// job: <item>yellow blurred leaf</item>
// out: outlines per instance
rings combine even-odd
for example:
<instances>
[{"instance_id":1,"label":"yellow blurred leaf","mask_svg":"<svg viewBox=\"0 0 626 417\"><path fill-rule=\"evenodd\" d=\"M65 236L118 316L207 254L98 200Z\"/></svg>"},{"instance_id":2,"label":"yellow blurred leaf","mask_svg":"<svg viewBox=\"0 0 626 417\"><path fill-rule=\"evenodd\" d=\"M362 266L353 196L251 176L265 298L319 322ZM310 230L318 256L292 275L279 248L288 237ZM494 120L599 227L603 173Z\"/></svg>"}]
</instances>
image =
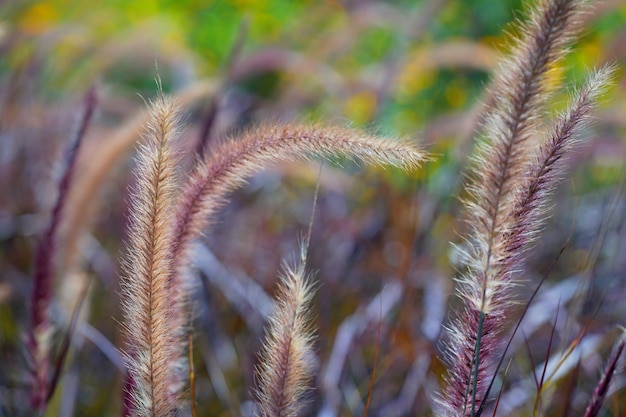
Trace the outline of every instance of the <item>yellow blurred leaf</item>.
<instances>
[{"instance_id":1,"label":"yellow blurred leaf","mask_svg":"<svg viewBox=\"0 0 626 417\"><path fill-rule=\"evenodd\" d=\"M56 9L49 3L42 2L34 5L27 9L18 21L18 27L25 32L32 34L40 34L50 29L58 21L59 15Z\"/></svg>"},{"instance_id":2,"label":"yellow blurred leaf","mask_svg":"<svg viewBox=\"0 0 626 417\"><path fill-rule=\"evenodd\" d=\"M374 115L377 105L377 97L372 91L364 91L351 96L347 101L345 105L345 113L349 119L353 120L358 124L368 123Z\"/></svg>"}]
</instances>

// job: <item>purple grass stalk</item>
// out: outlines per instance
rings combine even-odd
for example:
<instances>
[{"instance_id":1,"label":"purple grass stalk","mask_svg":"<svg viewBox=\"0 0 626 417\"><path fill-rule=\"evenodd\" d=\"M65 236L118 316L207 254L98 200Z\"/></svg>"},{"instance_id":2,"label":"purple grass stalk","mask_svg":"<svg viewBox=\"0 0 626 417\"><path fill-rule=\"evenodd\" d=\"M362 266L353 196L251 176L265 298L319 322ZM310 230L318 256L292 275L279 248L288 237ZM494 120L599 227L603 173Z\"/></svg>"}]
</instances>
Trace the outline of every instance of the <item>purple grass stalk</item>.
<instances>
[{"instance_id":1,"label":"purple grass stalk","mask_svg":"<svg viewBox=\"0 0 626 417\"><path fill-rule=\"evenodd\" d=\"M89 280L87 284L82 290L77 303L72 314L67 330L63 338L63 340L59 349L59 353L55 360L54 370L50 379L49 387L46 399L46 402L50 401L60 380L65 363L69 353L70 346L77 324L81 310L87 296L87 292L91 284L91 280Z\"/></svg>"},{"instance_id":2,"label":"purple grass stalk","mask_svg":"<svg viewBox=\"0 0 626 417\"><path fill-rule=\"evenodd\" d=\"M481 410L495 360L500 351L500 333L513 300L512 292L525 252L536 237L546 213L547 202L562 169L559 162L573 143L611 71L607 69L601 70L583 87L566 115L557 121L550 137L536 147L531 138L538 133L538 121L542 115L545 100L549 92L544 86L549 68L563 55L565 47L575 33L582 10L582 2L573 0L542 0L524 29L525 35L513 56L503 68L495 90L499 103L491 111L486 123L487 142L481 144L474 173L474 185L469 187L472 199L466 203L470 218L470 237L463 253L468 269L459 279L459 292L465 303L465 308L450 325L448 350L450 363L446 386L439 402L445 416L475 416L477 410Z\"/></svg>"},{"instance_id":3,"label":"purple grass stalk","mask_svg":"<svg viewBox=\"0 0 626 417\"><path fill-rule=\"evenodd\" d=\"M56 239L63 216L68 194L73 182L77 157L87 129L94 113L97 101L96 88L92 87L86 95L83 101L83 110L78 122L77 128L67 146L63 160L62 174L58 187L58 191L55 203L53 207L48 225L36 249L33 279L33 287L31 303L31 326L27 339L27 349L32 368L33 378L30 396L31 407L35 410L44 410L47 402L49 387L49 347L47 341L51 329L48 314L52 293L56 253L58 249Z\"/></svg>"},{"instance_id":4,"label":"purple grass stalk","mask_svg":"<svg viewBox=\"0 0 626 417\"><path fill-rule=\"evenodd\" d=\"M599 382L595 389L590 402L585 412L584 417L594 417L598 416L605 398L608 393L612 379L618 367L619 362L624 350L626 342L623 338L618 344L611 356Z\"/></svg>"}]
</instances>

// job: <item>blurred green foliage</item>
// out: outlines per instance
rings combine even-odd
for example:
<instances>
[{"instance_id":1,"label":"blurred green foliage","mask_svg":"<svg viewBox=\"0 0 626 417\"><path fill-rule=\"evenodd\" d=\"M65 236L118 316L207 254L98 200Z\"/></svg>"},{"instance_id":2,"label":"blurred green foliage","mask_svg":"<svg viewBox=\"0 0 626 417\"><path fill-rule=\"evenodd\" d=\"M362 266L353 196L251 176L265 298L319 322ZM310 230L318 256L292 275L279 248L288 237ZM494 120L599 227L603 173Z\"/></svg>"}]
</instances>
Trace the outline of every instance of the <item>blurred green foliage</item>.
<instances>
[{"instance_id":1,"label":"blurred green foliage","mask_svg":"<svg viewBox=\"0 0 626 417\"><path fill-rule=\"evenodd\" d=\"M174 66L178 63L196 77L218 77L223 73L242 22L247 22L248 30L244 42L244 54L268 47L278 47L305 53L315 53L341 29L353 23L348 17L355 6L335 0L320 1L258 0L179 1L151 0L126 1L116 0L99 1L97 5L77 0L9 2L3 6L1 26L4 33L20 33L23 37L19 48L13 48L0 59L0 71L6 75L25 65L37 54L44 63L46 78L41 87L47 90L75 89L98 78L149 97L153 92L154 62ZM413 40L395 26L372 24L356 37L356 41L337 56L329 56L331 67L348 80L358 76L363 69L447 40L469 39L485 46L506 49L503 32L507 24L520 15L521 0L475 0L471 1L447 1L419 38ZM368 123L376 113L380 125L402 131L414 131L434 116L446 110L468 108L488 81L487 72L454 67L440 71L435 68L421 73L406 74L385 107L375 112L372 94L362 91L342 97L340 103L333 103L349 118L359 123ZM603 43L609 42L626 23L626 5L594 21L576 54L569 56L564 66L570 79L597 63L603 51ZM268 98L281 84L279 79L286 74L276 74L249 82L248 86ZM388 2L400 13L411 13L425 5L424 1ZM165 70L165 87L170 89L178 84ZM314 104L314 110L325 107L323 100Z\"/></svg>"}]
</instances>

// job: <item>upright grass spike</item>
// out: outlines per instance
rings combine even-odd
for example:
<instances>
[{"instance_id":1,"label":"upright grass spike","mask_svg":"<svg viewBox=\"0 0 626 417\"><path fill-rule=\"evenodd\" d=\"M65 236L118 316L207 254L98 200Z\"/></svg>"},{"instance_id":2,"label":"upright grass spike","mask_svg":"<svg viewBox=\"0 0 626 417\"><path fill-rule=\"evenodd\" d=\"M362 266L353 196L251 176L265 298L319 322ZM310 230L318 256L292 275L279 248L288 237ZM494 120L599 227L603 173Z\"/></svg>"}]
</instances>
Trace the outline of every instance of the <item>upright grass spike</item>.
<instances>
[{"instance_id":1,"label":"upright grass spike","mask_svg":"<svg viewBox=\"0 0 626 417\"><path fill-rule=\"evenodd\" d=\"M469 212L471 230L468 255L469 267L479 284L468 300L475 300L476 308L487 314L492 310L493 294L502 278L498 262L510 227L515 220L512 214L519 209L518 193L526 186L524 182L528 172L535 164L535 150L539 133L538 124L544 113L544 102L549 96L545 81L549 70L563 54L568 41L572 38L583 10L581 1L574 0L542 0L523 29L524 35L514 53L501 68L496 81L495 94L498 104L490 112L485 123L485 140L481 142L475 160L476 165L472 174L474 181L469 187L471 198L466 204Z\"/></svg>"},{"instance_id":2,"label":"upright grass spike","mask_svg":"<svg viewBox=\"0 0 626 417\"><path fill-rule=\"evenodd\" d=\"M308 319L311 299L313 295L312 285L306 274L304 264L300 263L295 269L285 265L276 296L276 308L269 319L269 324L260 355L261 359L256 371L258 383L257 396L259 412L258 417L296 417L302 408L304 394L309 390L308 384L317 366L317 361L312 345L314 334Z\"/></svg>"},{"instance_id":3,"label":"upright grass spike","mask_svg":"<svg viewBox=\"0 0 626 417\"><path fill-rule=\"evenodd\" d=\"M543 141L535 139L539 134L538 123L544 112L543 102L550 95L545 82L549 70L563 54L568 43L575 34L583 9L583 2L574 0L541 0L523 29L524 34L511 57L502 68L495 83L495 94L498 104L490 108L485 127L486 140L480 144L473 175L474 183L469 187L471 198L466 203L469 215L470 235L462 254L468 268L459 280L459 292L465 303L465 308L450 326L448 348L450 363L446 385L439 402L445 416L475 416L482 407L493 366L501 344L499 333L513 301L513 288L525 253L540 229L551 191L555 186L562 167L559 162L574 141L612 70L602 69L582 88L567 114L555 123L551 136Z\"/></svg>"},{"instance_id":4,"label":"upright grass spike","mask_svg":"<svg viewBox=\"0 0 626 417\"><path fill-rule=\"evenodd\" d=\"M319 176L314 196L313 207L307 235L301 247L299 265L294 269L285 264L277 292L275 309L270 317L265 339L261 349L260 362L256 370L258 385L257 391L258 417L297 417L302 408L304 396L309 389L308 385L317 367L317 361L313 348L314 332L309 320L310 302L313 295L312 285L305 271L319 189Z\"/></svg>"},{"instance_id":5,"label":"upright grass spike","mask_svg":"<svg viewBox=\"0 0 626 417\"><path fill-rule=\"evenodd\" d=\"M128 344L126 355L128 371L133 382L130 386L132 402L131 415L138 417L161 417L174 415L179 407L178 398L177 370L184 355L179 355L170 320L168 281L172 270L171 248L174 241L173 229L170 219L179 178L176 172L176 155L174 143L177 135L177 110L175 105L161 94L152 104L152 115L145 138L145 142L141 145L136 167L137 184L132 193L128 248L123 262L122 302L125 315L123 323Z\"/></svg>"}]
</instances>

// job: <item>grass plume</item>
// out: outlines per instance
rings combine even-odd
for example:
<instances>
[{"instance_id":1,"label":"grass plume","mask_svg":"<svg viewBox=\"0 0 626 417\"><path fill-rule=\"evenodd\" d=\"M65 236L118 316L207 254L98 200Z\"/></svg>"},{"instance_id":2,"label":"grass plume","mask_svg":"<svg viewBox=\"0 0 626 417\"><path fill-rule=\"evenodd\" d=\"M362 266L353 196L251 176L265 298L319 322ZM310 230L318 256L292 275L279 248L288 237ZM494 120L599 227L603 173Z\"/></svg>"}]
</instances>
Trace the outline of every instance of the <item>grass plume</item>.
<instances>
[{"instance_id":1,"label":"grass plume","mask_svg":"<svg viewBox=\"0 0 626 417\"><path fill-rule=\"evenodd\" d=\"M302 408L303 398L308 388L308 383L313 377L317 361L312 347L313 333L308 319L311 299L313 294L312 285L306 275L304 261L294 268L285 265L278 289L275 310L269 319L269 325L261 352L261 360L256 371L258 382L257 394L259 411L258 417L280 417L297 416Z\"/></svg>"},{"instance_id":2,"label":"grass plume","mask_svg":"<svg viewBox=\"0 0 626 417\"><path fill-rule=\"evenodd\" d=\"M305 271L319 189L319 178L314 196L313 207L307 237L301 248L299 265L294 269L285 264L276 296L275 310L270 316L265 338L261 351L261 363L257 366L256 373L258 381L258 388L256 392L259 417L296 417L301 411L305 394L316 367L317 362L313 347L314 333L309 320L311 299L313 295L312 285Z\"/></svg>"},{"instance_id":3,"label":"grass plume","mask_svg":"<svg viewBox=\"0 0 626 417\"><path fill-rule=\"evenodd\" d=\"M426 154L420 150L412 143L379 138L353 129L294 124L280 125L266 124L247 131L227 141L216 149L212 150L204 160L199 162L183 192L176 225L175 258L184 253L190 241L198 237L210 222L215 211L224 204L226 195L242 185L250 176L275 162L308 159L314 156L330 157L343 156L378 165L391 165L406 169L416 167L426 160Z\"/></svg>"},{"instance_id":4,"label":"grass plume","mask_svg":"<svg viewBox=\"0 0 626 417\"><path fill-rule=\"evenodd\" d=\"M523 29L524 35L513 55L503 67L495 84L495 91L498 102L486 120L486 140L480 146L473 175L475 183L469 187L471 198L466 204L469 214L470 236L463 254L468 269L459 280L459 291L465 303L465 309L452 323L449 333L450 369L441 402L445 415L475 416L482 404L493 367L494 360L500 349L499 335L513 300L512 288L526 251L540 229L550 194L557 182L562 166L560 161L573 144L603 86L607 83L612 69L603 69L593 76L580 91L566 114L555 122L551 136L539 142L533 137L540 136L538 125L549 92L545 86L549 69L563 54L568 43L576 32L578 21L584 9L582 2L570 0L546 0L540 2Z\"/></svg>"},{"instance_id":5,"label":"grass plume","mask_svg":"<svg viewBox=\"0 0 626 417\"><path fill-rule=\"evenodd\" d=\"M175 222L175 239L172 250L175 263L170 285L170 293L173 305L175 328L182 328L186 322L184 273L188 261L187 251L192 241L200 236L203 230L212 222L214 214L224 203L227 195L242 185L253 174L277 162L308 159L315 156L330 157L343 156L378 165L388 164L406 169L415 167L426 160L426 154L413 143L380 138L352 129L314 125L289 124L285 125L266 124L237 135L210 152L203 160L199 161L182 192Z\"/></svg>"},{"instance_id":6,"label":"grass plume","mask_svg":"<svg viewBox=\"0 0 626 417\"><path fill-rule=\"evenodd\" d=\"M547 140L540 144L538 153L534 158L529 171L523 181L523 185L516 191L511 230L507 238L502 257L513 266L519 264L527 246L535 239L542 223L542 219L546 216L551 194L559 179L559 175L564 169L564 159L578 141L581 131L589 120L589 117L594 105L610 83L615 70L614 66L607 66L592 74L576 94L574 99L565 113L556 120Z\"/></svg>"},{"instance_id":7,"label":"grass plume","mask_svg":"<svg viewBox=\"0 0 626 417\"><path fill-rule=\"evenodd\" d=\"M124 264L122 291L124 313L124 327L128 341L127 362L131 380L132 415L150 417L173 415L177 408L174 392L177 369L177 354L169 319L169 305L168 282L172 265L170 248L174 240L173 230L169 218L178 184L178 177L176 173L176 158L174 142L177 134L177 106L160 95L152 104L152 117L149 123L144 143L140 148L136 169L137 183L132 196L132 208L128 236L128 249Z\"/></svg>"}]
</instances>

